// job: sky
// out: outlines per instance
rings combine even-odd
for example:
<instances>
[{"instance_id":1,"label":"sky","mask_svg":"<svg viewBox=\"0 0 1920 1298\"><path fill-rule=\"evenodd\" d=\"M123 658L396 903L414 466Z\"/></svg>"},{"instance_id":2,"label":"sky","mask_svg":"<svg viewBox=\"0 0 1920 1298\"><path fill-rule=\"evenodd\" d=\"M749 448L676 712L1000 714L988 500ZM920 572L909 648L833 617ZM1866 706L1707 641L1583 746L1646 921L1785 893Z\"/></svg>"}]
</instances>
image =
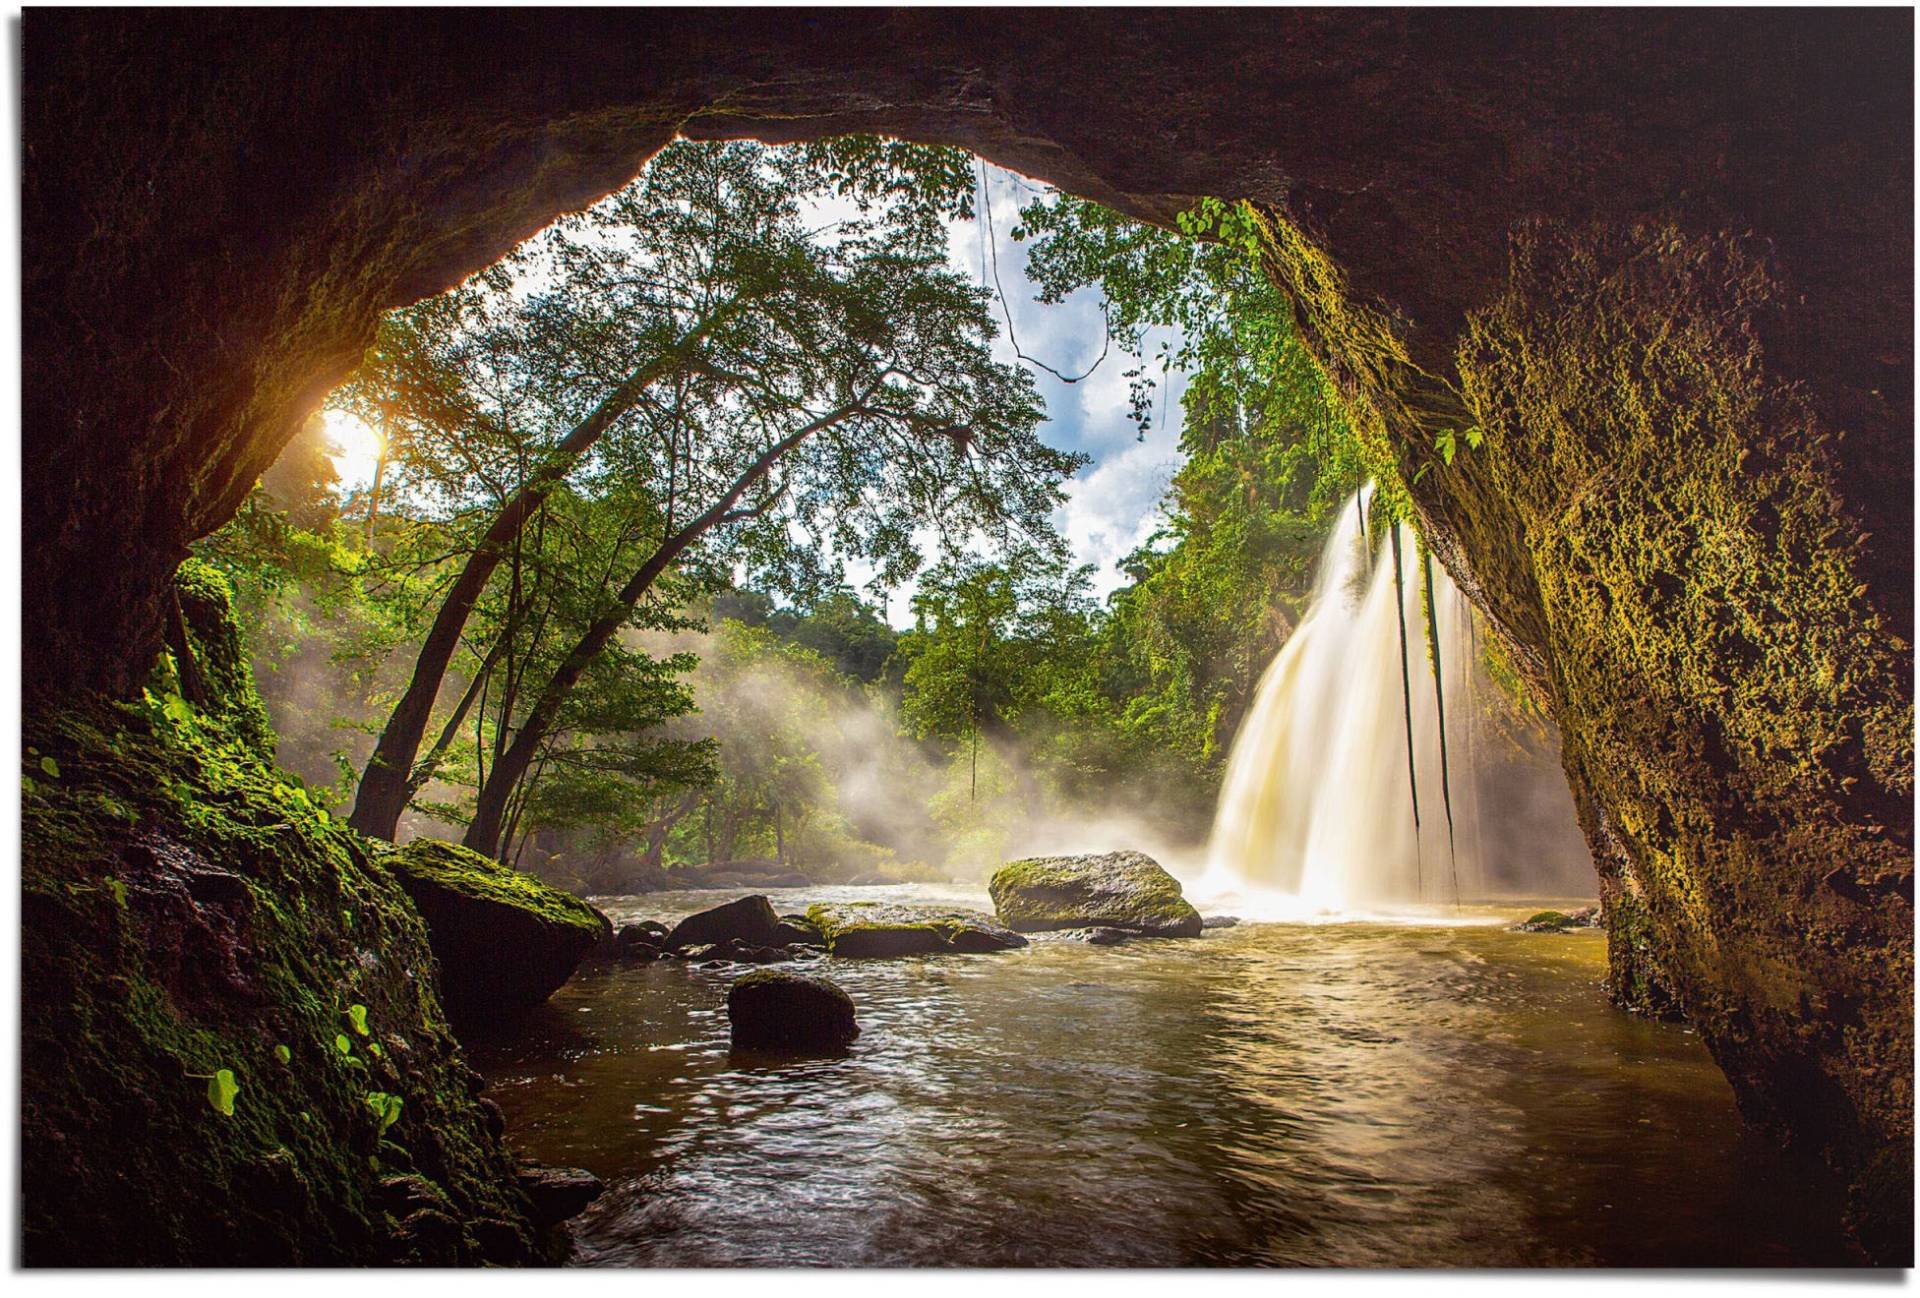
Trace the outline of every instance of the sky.
<instances>
[{"instance_id":1,"label":"sky","mask_svg":"<svg viewBox=\"0 0 1920 1298\"><path fill-rule=\"evenodd\" d=\"M1130 415L1128 370L1135 362L1114 348L1091 375L1071 385L1038 367L1029 366L1048 410L1041 437L1054 447L1086 454L1091 460L1067 486L1068 499L1053 519L1070 546L1073 563L1093 565L1093 595L1102 600L1125 580L1117 563L1145 542L1161 523L1160 500L1179 463L1179 401L1186 379L1176 371L1156 395L1153 428L1142 438ZM1085 289L1058 305L1041 305L1025 275L1026 248L1010 236L1020 207L1049 192L1045 186L989 164L984 168L990 199L999 278L1020 350L1066 375L1083 375L1100 355L1105 338L1099 292ZM364 490L372 476L379 443L376 434L351 415L330 410L327 425L340 452L334 457L343 492ZM949 222L949 257L957 269L992 288L993 258L987 252L986 220ZM912 586L895 589L887 600L886 616L895 626L909 626ZM1018 360L1001 314L1001 331L993 348L998 359L1013 364ZM848 579L856 589L863 587L872 569L849 563ZM833 219L833 204L819 204L821 217ZM923 538L923 552L930 553L930 536Z\"/></svg>"}]
</instances>

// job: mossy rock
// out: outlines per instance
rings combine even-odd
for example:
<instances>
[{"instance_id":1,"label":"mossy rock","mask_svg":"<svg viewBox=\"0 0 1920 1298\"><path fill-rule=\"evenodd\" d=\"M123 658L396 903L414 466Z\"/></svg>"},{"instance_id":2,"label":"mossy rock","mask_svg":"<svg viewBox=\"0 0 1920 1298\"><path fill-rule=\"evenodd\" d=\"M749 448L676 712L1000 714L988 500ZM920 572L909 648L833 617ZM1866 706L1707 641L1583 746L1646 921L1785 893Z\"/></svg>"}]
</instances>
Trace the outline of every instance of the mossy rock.
<instances>
[{"instance_id":1,"label":"mossy rock","mask_svg":"<svg viewBox=\"0 0 1920 1298\"><path fill-rule=\"evenodd\" d=\"M220 726L162 711L97 701L29 720L23 797L21 1150L24 1256L29 1265L287 1265L527 1263L544 1255L509 1155L476 1099L482 1081L466 1064L435 993L432 954L420 915L390 875L370 863L365 842Z\"/></svg>"},{"instance_id":2,"label":"mossy rock","mask_svg":"<svg viewBox=\"0 0 1920 1298\"><path fill-rule=\"evenodd\" d=\"M451 1020L463 1031L482 1031L504 1024L545 1002L573 974L587 953L609 936L606 917L583 900L462 846L418 838L377 858L395 877L422 914L439 968L441 997Z\"/></svg>"},{"instance_id":3,"label":"mossy rock","mask_svg":"<svg viewBox=\"0 0 1920 1298\"><path fill-rule=\"evenodd\" d=\"M201 709L205 717L264 760L273 761L276 743L267 709L256 688L244 640L234 613L232 588L226 577L209 563L194 557L183 562L175 575L175 588L188 641L207 697Z\"/></svg>"},{"instance_id":4,"label":"mossy rock","mask_svg":"<svg viewBox=\"0 0 1920 1298\"><path fill-rule=\"evenodd\" d=\"M988 885L1000 920L1019 933L1098 927L1121 929L1159 937L1196 937L1202 930L1202 917L1183 897L1180 884L1153 859L1140 852L1121 851L1104 854L1031 858L1008 863L994 874Z\"/></svg>"},{"instance_id":5,"label":"mossy rock","mask_svg":"<svg viewBox=\"0 0 1920 1298\"><path fill-rule=\"evenodd\" d=\"M823 977L786 970L759 970L737 979L730 988L726 1004L735 1048L792 1052L842 1050L859 1035L854 1002L840 986Z\"/></svg>"},{"instance_id":6,"label":"mossy rock","mask_svg":"<svg viewBox=\"0 0 1920 1298\"><path fill-rule=\"evenodd\" d=\"M838 958L889 958L930 954L985 954L1027 946L1027 939L1004 928L981 912L870 902L816 904L807 911L808 922L820 932L830 954Z\"/></svg>"}]
</instances>

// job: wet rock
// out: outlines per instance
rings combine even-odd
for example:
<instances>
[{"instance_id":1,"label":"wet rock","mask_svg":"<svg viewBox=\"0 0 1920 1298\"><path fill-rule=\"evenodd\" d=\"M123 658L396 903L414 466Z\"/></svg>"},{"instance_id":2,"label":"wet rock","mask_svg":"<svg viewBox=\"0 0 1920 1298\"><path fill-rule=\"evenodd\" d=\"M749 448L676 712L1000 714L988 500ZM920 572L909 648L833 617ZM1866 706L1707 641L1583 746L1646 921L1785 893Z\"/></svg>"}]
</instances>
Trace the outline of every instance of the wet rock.
<instances>
[{"instance_id":1,"label":"wet rock","mask_svg":"<svg viewBox=\"0 0 1920 1298\"><path fill-rule=\"evenodd\" d=\"M581 959L605 937L605 917L584 901L460 846L431 840L417 839L376 859L395 877L422 914L439 967L442 998L449 1018L457 1028L487 1028L541 1004L574 973Z\"/></svg>"},{"instance_id":2,"label":"wet rock","mask_svg":"<svg viewBox=\"0 0 1920 1298\"><path fill-rule=\"evenodd\" d=\"M657 958L662 952L666 935L664 927L657 924L629 924L620 929L613 942L613 953L617 958L636 961L643 961Z\"/></svg>"},{"instance_id":3,"label":"wet rock","mask_svg":"<svg viewBox=\"0 0 1920 1298\"><path fill-rule=\"evenodd\" d=\"M534 1221L544 1227L551 1227L578 1215L605 1191L604 1183L590 1172L576 1168L555 1167L524 1157L518 1160L516 1181L531 1203Z\"/></svg>"},{"instance_id":4,"label":"wet rock","mask_svg":"<svg viewBox=\"0 0 1920 1298\"><path fill-rule=\"evenodd\" d=\"M1242 921L1236 916L1203 916L1201 920L1201 926L1203 930L1224 929L1234 928L1240 925Z\"/></svg>"},{"instance_id":5,"label":"wet rock","mask_svg":"<svg viewBox=\"0 0 1920 1298\"><path fill-rule=\"evenodd\" d=\"M839 958L885 958L927 954L990 953L1026 946L1028 940L995 923L988 915L974 911L872 902L819 904L808 909L808 919L821 935L830 954Z\"/></svg>"},{"instance_id":6,"label":"wet rock","mask_svg":"<svg viewBox=\"0 0 1920 1298\"><path fill-rule=\"evenodd\" d=\"M790 1051L842 1049L859 1035L854 1003L844 990L827 978L785 970L757 970L738 979L729 990L727 1008L735 1048Z\"/></svg>"},{"instance_id":7,"label":"wet rock","mask_svg":"<svg viewBox=\"0 0 1920 1298\"><path fill-rule=\"evenodd\" d=\"M775 930L770 944L783 947L804 946L818 946L824 948L824 938L818 928L803 920L795 921L784 917Z\"/></svg>"},{"instance_id":8,"label":"wet rock","mask_svg":"<svg viewBox=\"0 0 1920 1298\"><path fill-rule=\"evenodd\" d=\"M1000 920L1019 933L1095 927L1125 929L1148 936L1193 938L1203 930L1201 916L1183 897L1179 883L1151 858L1140 852L1120 851L1105 854L1032 858L1009 863L994 874L988 886Z\"/></svg>"},{"instance_id":9,"label":"wet rock","mask_svg":"<svg viewBox=\"0 0 1920 1298\"><path fill-rule=\"evenodd\" d=\"M1572 915L1556 910L1542 910L1533 914L1512 928L1516 931L1534 933L1563 933L1584 925Z\"/></svg>"},{"instance_id":10,"label":"wet rock","mask_svg":"<svg viewBox=\"0 0 1920 1298\"><path fill-rule=\"evenodd\" d=\"M1049 935L1057 940L1075 941L1098 946L1115 946L1142 939L1147 935L1135 931L1110 927L1095 926L1086 928L1057 931Z\"/></svg>"},{"instance_id":11,"label":"wet rock","mask_svg":"<svg viewBox=\"0 0 1920 1298\"><path fill-rule=\"evenodd\" d=\"M752 895L688 916L675 925L665 940L665 947L678 949L737 940L757 946L770 945L781 922L765 895Z\"/></svg>"}]
</instances>

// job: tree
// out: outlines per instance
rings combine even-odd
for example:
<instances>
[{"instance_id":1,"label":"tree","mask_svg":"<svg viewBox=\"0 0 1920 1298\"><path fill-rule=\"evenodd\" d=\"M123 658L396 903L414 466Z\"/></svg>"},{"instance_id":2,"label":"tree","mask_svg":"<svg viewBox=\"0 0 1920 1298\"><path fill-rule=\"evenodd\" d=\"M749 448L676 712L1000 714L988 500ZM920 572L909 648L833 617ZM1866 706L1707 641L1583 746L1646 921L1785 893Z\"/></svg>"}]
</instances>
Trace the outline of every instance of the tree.
<instances>
[{"instance_id":1,"label":"tree","mask_svg":"<svg viewBox=\"0 0 1920 1298\"><path fill-rule=\"evenodd\" d=\"M712 583L736 565L793 592L819 588L837 559L860 556L895 583L920 563L913 531L931 527L949 546L969 537L1057 546L1046 518L1080 458L1045 447L1035 435L1041 408L1026 374L992 361L984 296L944 267L944 234L916 203L881 190L859 216L816 230L803 223L798 186L827 183L818 158L749 146L677 144L660 154L632 187L549 232L510 267L412 313L388 335L394 347L361 386L451 451L438 457L449 518L471 508L477 534L428 631L411 680L364 775L353 822L366 832L389 836L406 801L432 705L476 605L542 505L563 481L590 495L626 483L646 496L646 544L544 680L519 692L526 703L477 792L468 845L496 851L513 796L583 675L669 574ZM471 451L474 433L510 442L525 469L489 483L494 456ZM455 483L461 464L479 490Z\"/></svg>"}]
</instances>

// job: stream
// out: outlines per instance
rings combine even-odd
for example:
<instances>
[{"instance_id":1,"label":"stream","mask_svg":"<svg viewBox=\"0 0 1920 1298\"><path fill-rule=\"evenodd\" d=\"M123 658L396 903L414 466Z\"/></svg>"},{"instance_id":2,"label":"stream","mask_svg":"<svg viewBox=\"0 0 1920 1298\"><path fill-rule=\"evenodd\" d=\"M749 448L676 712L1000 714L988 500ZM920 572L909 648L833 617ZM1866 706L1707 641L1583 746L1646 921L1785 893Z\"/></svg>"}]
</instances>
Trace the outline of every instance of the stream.
<instances>
[{"instance_id":1,"label":"stream","mask_svg":"<svg viewBox=\"0 0 1920 1298\"><path fill-rule=\"evenodd\" d=\"M1602 933L1522 934L1506 927L1539 906L1517 901L1398 923L1250 923L1191 939L1102 948L1051 939L1002 955L820 963L858 1003L862 1035L844 1058L783 1060L730 1055L724 996L741 966L705 970L677 962L586 967L516 1036L472 1049L517 1146L540 1160L591 1169L609 1189L574 1225L577 1264L671 1266L1541 1266L1830 1265L1854 1261L1833 1243L1835 1211L1738 1120L1730 1087L1690 1030L1631 1017L1606 1004ZM979 890L917 886L771 892L777 911L841 897L990 906ZM673 918L732 899L727 892L594 899L618 922Z\"/></svg>"}]
</instances>

